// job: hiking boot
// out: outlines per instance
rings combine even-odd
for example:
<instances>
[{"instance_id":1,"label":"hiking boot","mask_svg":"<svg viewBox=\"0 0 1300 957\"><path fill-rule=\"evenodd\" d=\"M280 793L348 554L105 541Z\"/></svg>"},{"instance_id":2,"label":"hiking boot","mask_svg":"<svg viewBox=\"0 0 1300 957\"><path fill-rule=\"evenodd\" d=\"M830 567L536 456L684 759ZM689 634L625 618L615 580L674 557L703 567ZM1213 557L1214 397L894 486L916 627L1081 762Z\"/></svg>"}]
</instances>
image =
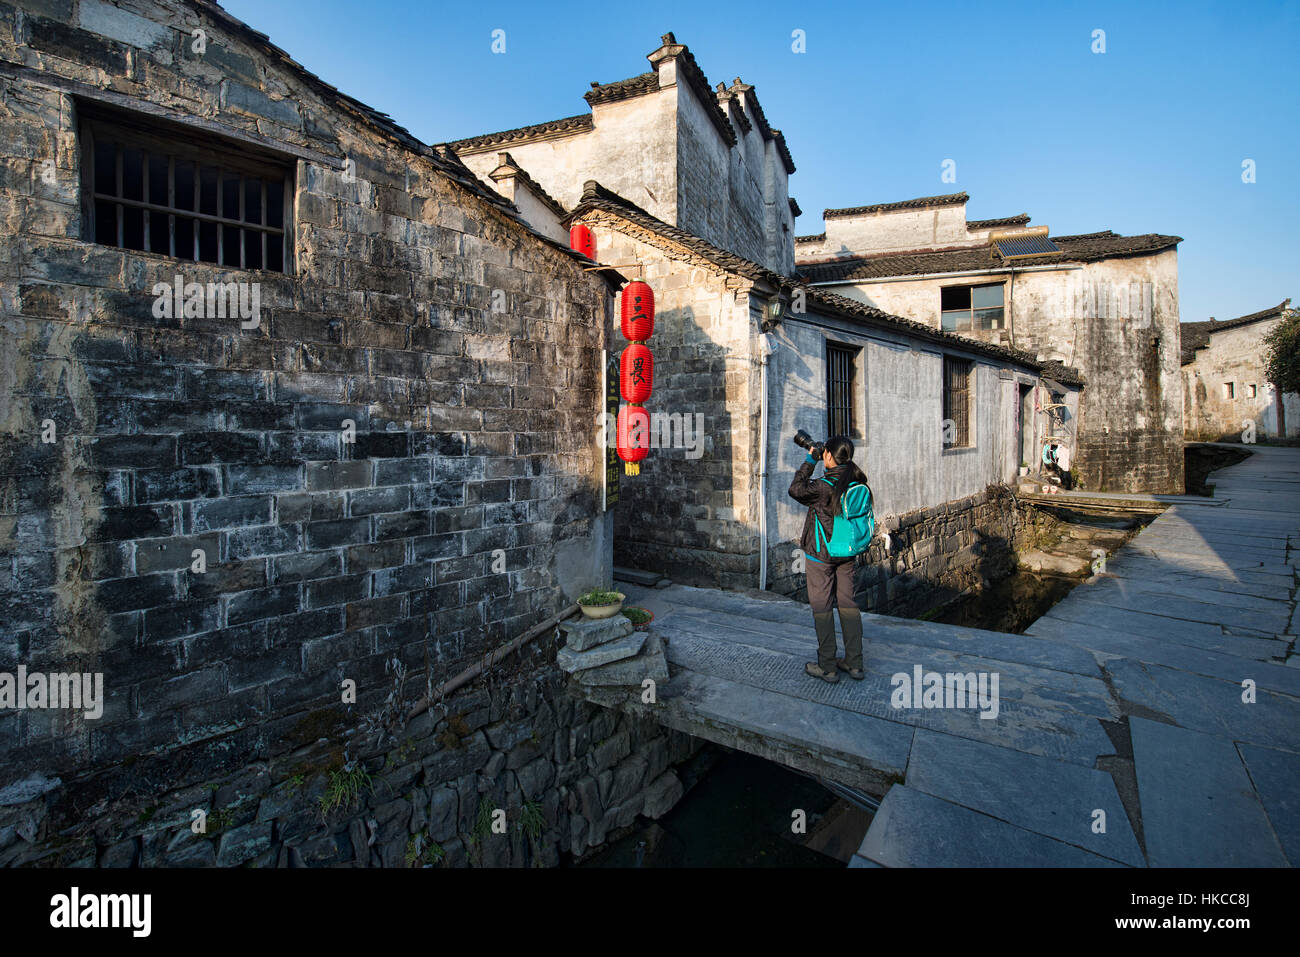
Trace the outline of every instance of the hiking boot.
<instances>
[{"instance_id":1,"label":"hiking boot","mask_svg":"<svg viewBox=\"0 0 1300 957\"><path fill-rule=\"evenodd\" d=\"M805 672L810 676L821 679L829 683L837 683L839 679L838 674L833 670L828 672L823 670L819 665L813 662L808 662L805 666Z\"/></svg>"},{"instance_id":2,"label":"hiking boot","mask_svg":"<svg viewBox=\"0 0 1300 957\"><path fill-rule=\"evenodd\" d=\"M859 668L850 668L843 659L837 659L836 666L839 670L845 672L851 678L858 681L864 680L865 675L863 669Z\"/></svg>"}]
</instances>

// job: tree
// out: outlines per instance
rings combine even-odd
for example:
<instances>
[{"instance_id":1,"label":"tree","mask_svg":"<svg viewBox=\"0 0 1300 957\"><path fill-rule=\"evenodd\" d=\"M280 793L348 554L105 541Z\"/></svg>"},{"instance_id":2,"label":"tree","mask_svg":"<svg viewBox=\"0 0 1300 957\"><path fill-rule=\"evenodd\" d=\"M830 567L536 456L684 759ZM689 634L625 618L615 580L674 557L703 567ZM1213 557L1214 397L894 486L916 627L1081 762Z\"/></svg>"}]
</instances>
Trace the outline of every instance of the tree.
<instances>
[{"instance_id":1,"label":"tree","mask_svg":"<svg viewBox=\"0 0 1300 957\"><path fill-rule=\"evenodd\" d=\"M1266 377L1279 393L1300 393L1300 309L1284 309L1282 321L1263 337L1263 342L1266 347Z\"/></svg>"}]
</instances>

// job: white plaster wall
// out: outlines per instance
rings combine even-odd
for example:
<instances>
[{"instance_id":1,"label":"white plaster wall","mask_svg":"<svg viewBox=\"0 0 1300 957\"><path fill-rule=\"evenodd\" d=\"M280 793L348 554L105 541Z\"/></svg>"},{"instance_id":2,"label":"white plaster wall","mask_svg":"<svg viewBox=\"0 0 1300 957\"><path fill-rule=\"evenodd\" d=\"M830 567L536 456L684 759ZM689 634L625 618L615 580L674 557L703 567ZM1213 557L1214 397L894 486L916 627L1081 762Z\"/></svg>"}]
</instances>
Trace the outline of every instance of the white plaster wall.
<instances>
[{"instance_id":1,"label":"white plaster wall","mask_svg":"<svg viewBox=\"0 0 1300 957\"><path fill-rule=\"evenodd\" d=\"M966 231L966 204L941 207L897 210L852 216L835 216L825 220L825 240L821 243L800 244L800 255L812 257L845 256L924 248L977 245L982 241Z\"/></svg>"},{"instance_id":2,"label":"white plaster wall","mask_svg":"<svg viewBox=\"0 0 1300 957\"><path fill-rule=\"evenodd\" d=\"M1196 351L1194 361L1183 367L1186 401L1185 427L1189 438L1214 439L1226 434L1243 432L1246 420L1254 423L1257 437L1278 437L1276 390L1266 379L1264 360L1266 349L1262 338L1282 321L1275 319L1211 333L1208 347ZM1285 405L1284 415L1287 437L1300 436L1300 396L1288 394L1283 397ZM1235 384L1235 397L1229 401L1224 394L1224 385L1227 381ZM1256 397L1250 398L1247 386L1256 384Z\"/></svg>"},{"instance_id":3,"label":"white plaster wall","mask_svg":"<svg viewBox=\"0 0 1300 957\"><path fill-rule=\"evenodd\" d=\"M483 180L497 165L498 152L507 151L536 182L567 209L575 208L581 196L585 180L593 179L670 224L677 224L677 201L676 86L655 92L593 107L594 129L547 140L493 146L480 152L458 154L464 163Z\"/></svg>"},{"instance_id":4,"label":"white plaster wall","mask_svg":"<svg viewBox=\"0 0 1300 957\"><path fill-rule=\"evenodd\" d=\"M914 349L903 337L872 336L846 323L829 330L789 318L775 334L780 345L771 358L769 426L769 529L772 544L799 538L806 510L787 496L788 484L806 454L790 440L801 427L820 439L827 437L825 339L860 345L863 350L859 373L860 409L865 409L865 442L855 442L855 462L865 470L875 496L877 521L976 493L993 483L1015 480L1019 463L1016 425L1017 381L1032 381L1033 370L1007 367L974 355L974 401L971 448L944 450L942 443L942 354L936 348L918 344Z\"/></svg>"}]
</instances>

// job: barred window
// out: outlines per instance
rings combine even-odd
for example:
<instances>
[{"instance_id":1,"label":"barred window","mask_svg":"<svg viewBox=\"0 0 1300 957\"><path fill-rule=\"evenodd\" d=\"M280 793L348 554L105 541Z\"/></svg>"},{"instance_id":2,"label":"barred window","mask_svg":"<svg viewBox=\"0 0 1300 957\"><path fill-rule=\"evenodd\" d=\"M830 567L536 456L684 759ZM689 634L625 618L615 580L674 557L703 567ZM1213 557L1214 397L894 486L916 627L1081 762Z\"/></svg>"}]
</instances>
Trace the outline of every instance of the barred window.
<instances>
[{"instance_id":1,"label":"barred window","mask_svg":"<svg viewBox=\"0 0 1300 957\"><path fill-rule=\"evenodd\" d=\"M82 116L81 135L83 238L96 243L235 268L289 272L291 265L293 166L288 162L259 157L218 137L188 131L173 133L170 126L145 126L135 119L96 111Z\"/></svg>"},{"instance_id":2,"label":"barred window","mask_svg":"<svg viewBox=\"0 0 1300 957\"><path fill-rule=\"evenodd\" d=\"M854 432L856 399L855 376L857 349L827 342L827 382L828 386L827 403L828 415L827 438L839 435L853 436Z\"/></svg>"},{"instance_id":3,"label":"barred window","mask_svg":"<svg viewBox=\"0 0 1300 957\"><path fill-rule=\"evenodd\" d=\"M948 356L943 356L943 389L942 393L943 435L943 448L970 447L971 385L972 361Z\"/></svg>"}]
</instances>

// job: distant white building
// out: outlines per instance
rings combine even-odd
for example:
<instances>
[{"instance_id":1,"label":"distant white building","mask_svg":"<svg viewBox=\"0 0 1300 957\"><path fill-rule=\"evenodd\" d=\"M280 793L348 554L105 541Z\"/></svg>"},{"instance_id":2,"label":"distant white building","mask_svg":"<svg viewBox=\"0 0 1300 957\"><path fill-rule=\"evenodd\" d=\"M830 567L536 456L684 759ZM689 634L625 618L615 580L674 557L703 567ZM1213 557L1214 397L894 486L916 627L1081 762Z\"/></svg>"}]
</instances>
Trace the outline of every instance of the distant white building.
<instances>
[{"instance_id":1,"label":"distant white building","mask_svg":"<svg viewBox=\"0 0 1300 957\"><path fill-rule=\"evenodd\" d=\"M1266 310L1225 321L1182 322L1182 369L1185 399L1185 429L1188 439L1241 441L1244 433L1253 428L1256 438L1300 436L1300 395L1293 393L1280 394L1265 378L1266 347L1261 340L1285 318L1290 299Z\"/></svg>"},{"instance_id":2,"label":"distant white building","mask_svg":"<svg viewBox=\"0 0 1300 957\"><path fill-rule=\"evenodd\" d=\"M1121 236L1109 231L1052 237L1046 227L1031 227L1028 214L968 221L966 192L864 206L825 210L823 234L795 237L797 270L812 285L942 330L1032 353L1041 361L1076 367L1088 383L1069 439L1080 481L1085 488L1119 491L1182 492L1182 381L1179 370L1177 247L1181 237L1155 234ZM1054 414L1040 405L1038 415Z\"/></svg>"}]
</instances>

